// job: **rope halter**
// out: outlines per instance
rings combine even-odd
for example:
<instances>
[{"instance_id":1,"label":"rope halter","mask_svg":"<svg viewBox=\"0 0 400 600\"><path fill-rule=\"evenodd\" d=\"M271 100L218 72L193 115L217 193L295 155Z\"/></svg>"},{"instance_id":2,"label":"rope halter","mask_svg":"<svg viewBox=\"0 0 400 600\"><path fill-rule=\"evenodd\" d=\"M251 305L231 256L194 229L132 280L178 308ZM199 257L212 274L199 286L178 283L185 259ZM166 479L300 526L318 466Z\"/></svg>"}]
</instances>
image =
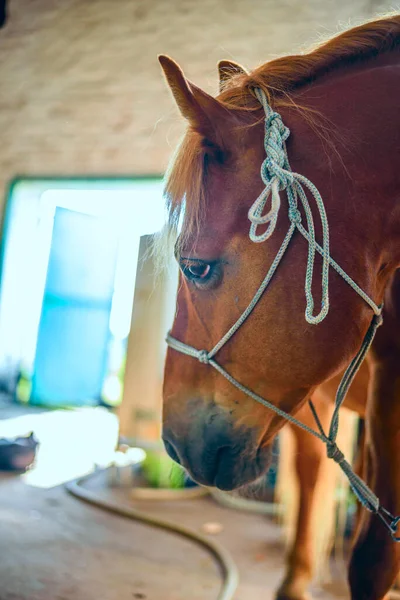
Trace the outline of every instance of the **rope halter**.
<instances>
[{"instance_id":1,"label":"rope halter","mask_svg":"<svg viewBox=\"0 0 400 600\"><path fill-rule=\"evenodd\" d=\"M284 125L280 114L272 110L268 103L265 93L259 89L255 89L256 96L262 105L266 114L264 145L266 157L261 166L261 178L266 186L249 210L248 217L251 223L250 230L250 238L253 242L260 243L266 241L274 233L281 204L280 191L286 190L289 208L288 214L291 222L306 238L309 243L305 284L306 306L305 317L307 322L311 324L318 324L327 316L329 309L329 226L322 198L318 190L308 179L297 173L293 173L290 166L285 143L290 134L290 130ZM315 230L313 216L304 187L308 188L315 200L322 226L322 259L322 292L320 312L314 316L314 302L312 292L316 247ZM307 223L307 232L301 224L301 214L298 208L299 198L305 212ZM268 228L262 233L257 235L257 228L268 223ZM270 209L263 214L267 201L271 197Z\"/></svg>"},{"instance_id":2,"label":"rope halter","mask_svg":"<svg viewBox=\"0 0 400 600\"><path fill-rule=\"evenodd\" d=\"M380 505L379 499L367 485L353 470L336 443L339 424L339 412L349 388L372 343L377 329L382 322L382 310L334 260L330 255L329 227L323 200L318 190L309 179L291 170L286 148L286 143L291 131L285 126L279 113L272 110L263 91L257 87L254 91L265 112L265 130L264 145L266 157L261 166L261 177L265 187L248 212L250 223L249 239L258 244L270 239L275 230L281 205L280 191L286 192L290 225L281 246L264 279L247 307L242 314L211 351L197 349L174 338L168 333L166 341L171 348L214 368L236 388L285 419L320 439L327 447L327 456L338 464L346 476L355 495L365 508L380 517L396 542L400 540L396 533L400 517L395 517ZM346 370L338 389L329 432L325 433L311 400L310 406L317 425L317 430L312 429L239 382L218 363L214 357L236 332L251 313L267 288L283 257L296 230L308 241L308 255L304 289L306 300L305 320L314 326L324 320L329 311L329 271L331 266L370 307L374 313L371 323L359 350ZM322 256L321 305L319 313L314 315L314 303L312 291L316 251ZM322 227L322 246L316 242L314 220L307 193L314 199ZM305 215L307 228L303 227L299 201ZM260 226L267 227L262 233L257 233Z\"/></svg>"}]
</instances>

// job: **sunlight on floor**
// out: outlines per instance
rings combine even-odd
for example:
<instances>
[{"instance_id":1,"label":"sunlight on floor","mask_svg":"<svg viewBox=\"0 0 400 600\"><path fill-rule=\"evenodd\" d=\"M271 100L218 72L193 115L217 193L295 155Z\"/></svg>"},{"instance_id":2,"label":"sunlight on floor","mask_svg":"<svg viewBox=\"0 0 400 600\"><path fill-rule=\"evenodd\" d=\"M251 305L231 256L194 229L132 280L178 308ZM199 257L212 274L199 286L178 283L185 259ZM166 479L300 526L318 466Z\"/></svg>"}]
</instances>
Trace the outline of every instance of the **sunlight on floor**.
<instances>
[{"instance_id":1,"label":"sunlight on floor","mask_svg":"<svg viewBox=\"0 0 400 600\"><path fill-rule=\"evenodd\" d=\"M36 461L34 467L22 476L25 483L36 487L47 488L59 485L65 482L89 473L96 466L106 467L114 460L116 447L118 440L118 421L117 417L105 409L97 407L72 410L58 410L36 414L29 414L0 421L0 437L8 437L21 436L33 431L40 444L38 448Z\"/></svg>"}]
</instances>

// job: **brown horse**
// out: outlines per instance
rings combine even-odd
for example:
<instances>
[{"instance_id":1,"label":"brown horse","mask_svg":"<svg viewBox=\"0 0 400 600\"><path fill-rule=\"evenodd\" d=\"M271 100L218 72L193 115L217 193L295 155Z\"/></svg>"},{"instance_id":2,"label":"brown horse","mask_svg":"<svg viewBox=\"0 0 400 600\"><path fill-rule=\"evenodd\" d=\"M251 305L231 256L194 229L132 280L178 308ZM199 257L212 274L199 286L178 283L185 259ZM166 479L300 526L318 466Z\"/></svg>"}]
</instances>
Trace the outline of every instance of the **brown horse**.
<instances>
[{"instance_id":1,"label":"brown horse","mask_svg":"<svg viewBox=\"0 0 400 600\"><path fill-rule=\"evenodd\" d=\"M322 195L330 230L330 255L375 304L382 305L385 296L385 325L378 333L369 356L370 380L366 414L365 472L368 482L390 513L400 513L400 409L396 398L400 382L399 347L400 291L395 273L400 264L400 115L398 98L400 90L400 16L393 16L360 26L338 36L306 55L285 57L266 64L249 74L239 73L227 81L225 90L215 99L187 81L179 67L168 57L159 58L181 113L190 125L170 171L166 189L172 224L182 223L175 254L181 268L176 314L171 335L188 347L212 349L248 306L278 252L292 222L300 217L311 228L303 207L297 215L279 206L277 187L273 193L274 233L262 244L249 240L249 211L264 188L259 171L264 159L264 111L255 90L259 90L291 132L286 146L292 169L312 182ZM253 394L253 399L210 366L207 353L196 353L201 362L172 348L167 353L164 386L164 439L168 451L201 483L233 490L262 476L268 466L271 442L286 420L254 399L254 393L285 413L295 414L321 385L343 371L362 345L372 318L371 307L336 273L330 270L330 310L328 314L326 270L321 302L326 318L316 325L304 318L304 282L308 243L302 236L294 234L271 282L248 319L218 352L218 363ZM385 597L400 567L400 549L377 516L364 510L350 564L349 577L352 599L378 600ZM326 249L327 233L318 223L315 237ZM315 279L306 298L322 295Z\"/></svg>"}]
</instances>

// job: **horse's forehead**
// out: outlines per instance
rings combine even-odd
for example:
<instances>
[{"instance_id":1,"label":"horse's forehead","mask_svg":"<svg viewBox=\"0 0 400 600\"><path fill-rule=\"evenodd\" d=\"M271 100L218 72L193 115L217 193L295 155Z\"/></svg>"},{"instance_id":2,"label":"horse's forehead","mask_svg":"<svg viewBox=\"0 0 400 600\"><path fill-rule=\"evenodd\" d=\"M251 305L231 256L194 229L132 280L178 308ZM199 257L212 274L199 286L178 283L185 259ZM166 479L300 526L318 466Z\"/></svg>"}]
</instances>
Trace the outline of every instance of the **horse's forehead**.
<instances>
[{"instance_id":1,"label":"horse's forehead","mask_svg":"<svg viewBox=\"0 0 400 600\"><path fill-rule=\"evenodd\" d=\"M248 218L248 207L245 202L241 202L237 195L231 194L226 192L223 194L215 193L215 195L208 197L201 215L198 227L194 231L192 235L188 237L188 245L192 247L199 256L204 258L208 257L210 258L220 256L227 247L236 239L249 235L250 222Z\"/></svg>"},{"instance_id":2,"label":"horse's forehead","mask_svg":"<svg viewBox=\"0 0 400 600\"><path fill-rule=\"evenodd\" d=\"M244 236L239 233L241 232L233 231L220 232L216 230L200 230L198 235L193 243L183 248L181 253L183 256L187 255L196 258L200 258L204 260L214 260L219 258L231 250L235 249L240 243Z\"/></svg>"},{"instance_id":3,"label":"horse's forehead","mask_svg":"<svg viewBox=\"0 0 400 600\"><path fill-rule=\"evenodd\" d=\"M223 164L211 159L207 164L200 193L200 201L196 191L194 197L186 195L187 216L188 236L183 235L192 247L196 244L204 256L211 254L217 255L222 249L233 237L244 234L248 236L250 224L248 217L249 209L262 190L263 184L260 175L260 167L264 157L264 152L261 134L263 128L261 126L248 132L245 144L242 136L240 144L230 150L228 158ZM193 223L198 223L198 226L192 227Z\"/></svg>"},{"instance_id":4,"label":"horse's forehead","mask_svg":"<svg viewBox=\"0 0 400 600\"><path fill-rule=\"evenodd\" d=\"M214 240L217 244L225 239L229 238L236 234L248 233L250 225L248 214L249 209L263 188L263 184L259 173L262 155L255 160L249 161L244 157L228 169L213 170L210 174L205 191L204 206L201 217L200 233L203 240L210 243Z\"/></svg>"}]
</instances>

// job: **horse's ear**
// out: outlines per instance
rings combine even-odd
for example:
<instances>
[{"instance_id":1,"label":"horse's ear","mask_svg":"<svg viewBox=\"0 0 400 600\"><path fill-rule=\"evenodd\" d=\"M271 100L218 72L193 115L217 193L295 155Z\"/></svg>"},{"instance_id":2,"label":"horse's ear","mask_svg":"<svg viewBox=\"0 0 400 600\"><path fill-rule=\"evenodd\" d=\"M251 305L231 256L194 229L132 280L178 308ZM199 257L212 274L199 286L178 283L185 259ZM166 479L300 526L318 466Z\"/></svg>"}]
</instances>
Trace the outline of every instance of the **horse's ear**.
<instances>
[{"instance_id":1,"label":"horse's ear","mask_svg":"<svg viewBox=\"0 0 400 600\"><path fill-rule=\"evenodd\" d=\"M231 112L217 100L187 80L178 64L169 57L161 54L158 58L165 75L168 84L181 113L189 122L192 126L206 137L212 143L222 146L222 140L223 136L222 131L224 123L232 118Z\"/></svg>"},{"instance_id":2,"label":"horse's ear","mask_svg":"<svg viewBox=\"0 0 400 600\"><path fill-rule=\"evenodd\" d=\"M234 61L228 60L221 60L218 64L219 82L220 92L224 89L226 83L235 75L248 75L248 73L244 67Z\"/></svg>"}]
</instances>

